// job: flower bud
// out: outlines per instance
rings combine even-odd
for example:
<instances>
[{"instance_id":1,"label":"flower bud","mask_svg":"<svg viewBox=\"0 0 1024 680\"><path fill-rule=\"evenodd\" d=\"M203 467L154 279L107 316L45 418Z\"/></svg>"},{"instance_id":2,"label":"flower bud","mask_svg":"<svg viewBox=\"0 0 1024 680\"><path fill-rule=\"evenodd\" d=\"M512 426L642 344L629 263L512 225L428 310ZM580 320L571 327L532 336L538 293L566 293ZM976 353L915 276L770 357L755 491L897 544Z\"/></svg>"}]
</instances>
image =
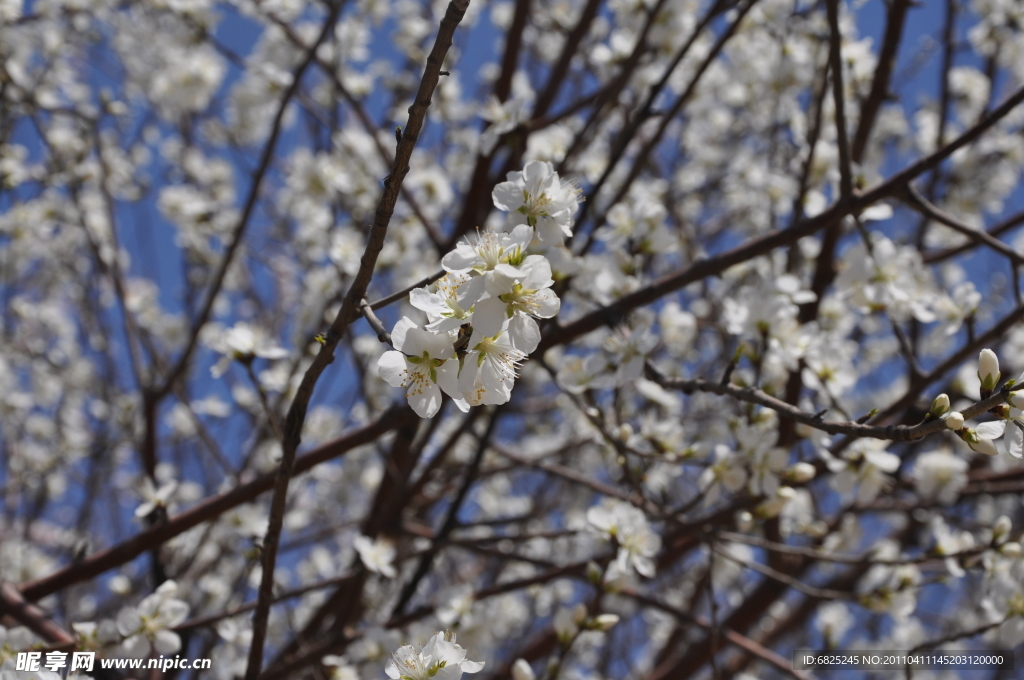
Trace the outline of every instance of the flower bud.
<instances>
[{"instance_id":1,"label":"flower bud","mask_svg":"<svg viewBox=\"0 0 1024 680\"><path fill-rule=\"evenodd\" d=\"M586 565L586 578L592 583L596 584L601 582L602 578L602 571L599 565L592 561Z\"/></svg>"},{"instance_id":2,"label":"flower bud","mask_svg":"<svg viewBox=\"0 0 1024 680\"><path fill-rule=\"evenodd\" d=\"M605 632L609 630L617 624L620 618L618 615L607 613L598 615L591 620L588 626L591 629Z\"/></svg>"},{"instance_id":3,"label":"flower bud","mask_svg":"<svg viewBox=\"0 0 1024 680\"><path fill-rule=\"evenodd\" d=\"M1011 558L1020 557L1022 553L1022 547L1020 543L1015 541L1008 541L999 547L999 552L1003 555Z\"/></svg>"},{"instance_id":4,"label":"flower bud","mask_svg":"<svg viewBox=\"0 0 1024 680\"><path fill-rule=\"evenodd\" d=\"M929 412L933 417L940 417L949 411L950 407L950 401L948 395L943 393L935 397L930 407Z\"/></svg>"},{"instance_id":5,"label":"flower bud","mask_svg":"<svg viewBox=\"0 0 1024 680\"><path fill-rule=\"evenodd\" d=\"M796 483L804 483L813 479L816 474L816 469L813 464L805 462L798 462L789 468L786 472L787 479Z\"/></svg>"},{"instance_id":6,"label":"flower bud","mask_svg":"<svg viewBox=\"0 0 1024 680\"><path fill-rule=\"evenodd\" d=\"M991 439L980 437L974 429L968 428L963 435L963 439L973 451L993 456L998 455L998 450Z\"/></svg>"},{"instance_id":7,"label":"flower bud","mask_svg":"<svg viewBox=\"0 0 1024 680\"><path fill-rule=\"evenodd\" d=\"M774 498L764 501L755 508L755 514L762 519L770 519L778 516L791 499L796 498L796 491L790 487L783 486L778 489Z\"/></svg>"},{"instance_id":8,"label":"flower bud","mask_svg":"<svg viewBox=\"0 0 1024 680\"><path fill-rule=\"evenodd\" d=\"M738 531L745 533L751 531L754 525L754 519L752 515L749 511L744 510L736 513L736 523Z\"/></svg>"},{"instance_id":9,"label":"flower bud","mask_svg":"<svg viewBox=\"0 0 1024 680\"><path fill-rule=\"evenodd\" d=\"M963 427L964 423L964 416L959 412L953 411L947 413L943 418L945 426L950 430L957 431Z\"/></svg>"},{"instance_id":10,"label":"flower bud","mask_svg":"<svg viewBox=\"0 0 1024 680\"><path fill-rule=\"evenodd\" d=\"M1016 390L1018 391L1013 391L1008 395L1007 400L1013 407L1024 410L1024 390Z\"/></svg>"},{"instance_id":11,"label":"flower bud","mask_svg":"<svg viewBox=\"0 0 1024 680\"><path fill-rule=\"evenodd\" d=\"M565 607L561 607L556 613L553 620L553 628L560 642L564 645L568 644L579 632L579 628L576 619L576 612ZM584 618L585 616L585 607L584 609Z\"/></svg>"},{"instance_id":12,"label":"flower bud","mask_svg":"<svg viewBox=\"0 0 1024 680\"><path fill-rule=\"evenodd\" d=\"M518 658L512 666L511 672L512 680L536 680L536 676L528 662L522 658Z\"/></svg>"},{"instance_id":13,"label":"flower bud","mask_svg":"<svg viewBox=\"0 0 1024 680\"><path fill-rule=\"evenodd\" d=\"M1005 515L1001 515L995 522L993 526L993 542L998 545L1005 542L1012 528L1012 522L1009 517Z\"/></svg>"},{"instance_id":14,"label":"flower bud","mask_svg":"<svg viewBox=\"0 0 1024 680\"><path fill-rule=\"evenodd\" d=\"M991 349L986 348L981 351L979 356L978 371L978 376L981 382L981 386L982 390L989 391L993 391L1000 378L999 362L997 356Z\"/></svg>"}]
</instances>

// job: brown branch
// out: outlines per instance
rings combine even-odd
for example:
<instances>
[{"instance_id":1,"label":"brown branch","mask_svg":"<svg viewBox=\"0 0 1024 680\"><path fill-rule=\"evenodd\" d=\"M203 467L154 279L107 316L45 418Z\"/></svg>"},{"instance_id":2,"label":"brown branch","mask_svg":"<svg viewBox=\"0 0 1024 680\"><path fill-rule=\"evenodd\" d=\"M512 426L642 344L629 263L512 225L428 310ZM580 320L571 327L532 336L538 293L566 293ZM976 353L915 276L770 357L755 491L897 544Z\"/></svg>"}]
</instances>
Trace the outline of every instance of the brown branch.
<instances>
[{"instance_id":1,"label":"brown branch","mask_svg":"<svg viewBox=\"0 0 1024 680\"><path fill-rule=\"evenodd\" d=\"M406 287L401 290L368 304L371 310L377 310L387 306L405 297L414 289L427 286L433 283L444 276L446 272L442 270Z\"/></svg>"},{"instance_id":2,"label":"brown branch","mask_svg":"<svg viewBox=\"0 0 1024 680\"><path fill-rule=\"evenodd\" d=\"M751 239L726 252L697 261L684 270L664 275L647 286L587 314L566 325L554 324L542 339L537 351L542 352L554 346L567 343L603 326L619 323L629 311L651 303L665 295L702 279L720 274L731 266L765 254L778 247L792 244L805 237L839 222L846 215L862 210L876 202L894 196L907 184L920 175L937 166L959 149L971 143L1005 116L1024 100L1024 86L989 115L942 149L912 164L863 194L857 194L845 205L835 204L819 215L802 221L786 229L773 231Z\"/></svg>"},{"instance_id":3,"label":"brown branch","mask_svg":"<svg viewBox=\"0 0 1024 680\"><path fill-rule=\"evenodd\" d=\"M662 113L659 125L650 138L646 141L614 197L607 205L613 206L621 201L645 165L645 159L652 158L654 150L661 141L670 124L674 121L683 107L694 94L704 75L729 41L735 34L746 15L759 0L748 0L745 6L739 10L696 69L684 90L670 107ZM676 65L680 62L701 33L721 9L723 3L715 3L678 52L658 83L654 87L644 106L631 122L630 126L620 139L599 180L589 192L590 200L583 203L575 222L581 226L606 182L610 179L618 161L623 157L630 142L650 115L656 95L668 81ZM601 223L596 223L591 226L580 252L587 252Z\"/></svg>"},{"instance_id":4,"label":"brown branch","mask_svg":"<svg viewBox=\"0 0 1024 680\"><path fill-rule=\"evenodd\" d=\"M358 271L319 352L304 376L290 408L285 422L281 461L274 486L267 533L263 544L262 561L263 571L253 623L253 640L250 648L245 680L256 680L260 673L270 607L273 597L274 571L285 511L288 485L306 414L316 383L326 366L333 360L335 348L348 327L360 314L360 304L364 299L396 205L415 145L424 126L433 93L439 81L441 68L456 29L466 12L470 0L451 0L443 18L415 98L409 109L409 117L397 149L394 164L386 182Z\"/></svg>"},{"instance_id":5,"label":"brown branch","mask_svg":"<svg viewBox=\"0 0 1024 680\"><path fill-rule=\"evenodd\" d=\"M938 250L927 252L923 254L923 262L927 264L933 264L950 258L965 252L975 247L978 242L967 242L960 245ZM997 237L1014 228L1024 224L1024 211L1021 211L1003 220L986 230L986 234L992 237Z\"/></svg>"},{"instance_id":6,"label":"brown branch","mask_svg":"<svg viewBox=\"0 0 1024 680\"><path fill-rule=\"evenodd\" d=\"M902 37L907 12L911 4L911 0L892 0L889 5L886 27L881 48L879 52L877 65L867 99L861 104L859 121L851 147L851 161L859 163L863 160L872 129L880 109L888 95L891 76Z\"/></svg>"},{"instance_id":7,"label":"brown branch","mask_svg":"<svg viewBox=\"0 0 1024 680\"><path fill-rule=\"evenodd\" d=\"M749 638L732 629L719 627L722 636L732 644L775 667L785 673L798 680L813 680L810 676L802 671L793 668L790 662L780 655ZM651 607L672 615L680 622L694 624L707 630L712 629L712 623L705 619L668 604L630 588L620 589L619 594Z\"/></svg>"},{"instance_id":8,"label":"brown branch","mask_svg":"<svg viewBox=\"0 0 1024 680\"><path fill-rule=\"evenodd\" d=\"M728 531L717 531L716 535L725 540L744 544L783 554L805 557L810 559L845 564L876 564L892 566L901 566L911 564L919 564L937 560L942 560L950 557L955 558L979 555L990 547L982 546L946 555L923 555L899 559L886 559L874 558L870 554L858 555L843 555L824 552L820 549L791 545L767 540L760 537L736 533Z\"/></svg>"},{"instance_id":9,"label":"brown branch","mask_svg":"<svg viewBox=\"0 0 1024 680\"><path fill-rule=\"evenodd\" d=\"M255 209L264 178L269 170L288 104L298 92L305 72L316 57L317 50L332 30L344 1L338 0L325 19L321 32L313 45L309 47L303 60L292 74L292 80L281 99L271 126L271 131L264 145L259 163L253 176L251 186L238 222L232 233L199 315L192 324L185 349L166 377L162 385L154 390L154 399L158 401L170 392L175 381L181 376L198 344L200 332L209 319L230 267L240 246Z\"/></svg>"},{"instance_id":10,"label":"brown branch","mask_svg":"<svg viewBox=\"0 0 1024 680\"><path fill-rule=\"evenodd\" d=\"M0 617L9 616L48 642L60 644L75 644L76 638L51 621L42 610L26 601L22 593L11 583L0 580Z\"/></svg>"},{"instance_id":11,"label":"brown branch","mask_svg":"<svg viewBox=\"0 0 1024 680\"><path fill-rule=\"evenodd\" d=\"M843 87L841 45L842 37L838 21L838 10L839 0L826 0L827 14L830 27L830 69L832 77L835 121L840 171L840 200L844 202L849 201L853 194L853 185L850 152L847 134L844 96Z\"/></svg>"},{"instance_id":12,"label":"brown branch","mask_svg":"<svg viewBox=\"0 0 1024 680\"><path fill-rule=\"evenodd\" d=\"M908 205L922 214L964 235L977 244L985 245L1008 258L1016 265L1024 264L1024 258L1010 246L1004 243L985 231L974 227L935 206L919 193L913 185L908 184L905 193L901 197Z\"/></svg>"},{"instance_id":13,"label":"brown branch","mask_svg":"<svg viewBox=\"0 0 1024 680\"><path fill-rule=\"evenodd\" d=\"M254 500L261 494L274 487L275 473L267 473L230 491L207 499L161 524L142 532L122 543L94 554L43 578L19 585L19 589L26 600L35 601L75 584L86 581L132 560L141 554L204 522L214 520L227 511ZM383 435L403 425L414 417L407 409L391 409L383 414L375 421L297 458L294 467L294 474L305 472L317 465L337 457L359 446L373 442Z\"/></svg>"},{"instance_id":14,"label":"brown branch","mask_svg":"<svg viewBox=\"0 0 1024 680\"><path fill-rule=\"evenodd\" d=\"M360 311L381 343L394 347L391 335L386 329L381 321L374 313L372 308L364 297L360 303Z\"/></svg>"},{"instance_id":15,"label":"brown branch","mask_svg":"<svg viewBox=\"0 0 1024 680\"><path fill-rule=\"evenodd\" d=\"M577 54L580 43L587 34L593 21L596 17L601 4L603 0L588 0L581 13L576 25L565 41L558 59L552 68L546 84L537 99L532 115L536 118L542 117L549 109L562 85L566 82L566 75L573 59Z\"/></svg>"},{"instance_id":16,"label":"brown branch","mask_svg":"<svg viewBox=\"0 0 1024 680\"><path fill-rule=\"evenodd\" d=\"M187 620L172 629L180 632L208 626L228 618L251 611L257 607L257 601L252 601L218 613ZM342 575L281 593L274 600L274 604L301 596L313 591L345 583L356 578L356 574L349 572Z\"/></svg>"},{"instance_id":17,"label":"brown branch","mask_svg":"<svg viewBox=\"0 0 1024 680\"><path fill-rule=\"evenodd\" d=\"M903 442L917 440L934 433L943 431L947 428L942 420L929 420L913 426L899 425L877 426L850 421L834 422L826 421L814 414L809 413L753 387L742 387L731 384L725 385L699 378L690 380L666 378L650 369L648 375L664 387L680 390L687 393L698 391L730 396L736 399L760 405L776 411L779 415L831 434L843 434L858 438L863 437ZM1002 390L962 410L965 420L980 415L1005 402L1010 393L1024 388L1023 383Z\"/></svg>"},{"instance_id":18,"label":"brown branch","mask_svg":"<svg viewBox=\"0 0 1024 680\"><path fill-rule=\"evenodd\" d=\"M798 579L755 561L748 561L732 555L716 546L712 546L712 550L721 557L744 567L758 572L766 577L788 586L810 597L825 600L845 600L849 601L856 600L855 596L850 592L819 588L809 585Z\"/></svg>"}]
</instances>

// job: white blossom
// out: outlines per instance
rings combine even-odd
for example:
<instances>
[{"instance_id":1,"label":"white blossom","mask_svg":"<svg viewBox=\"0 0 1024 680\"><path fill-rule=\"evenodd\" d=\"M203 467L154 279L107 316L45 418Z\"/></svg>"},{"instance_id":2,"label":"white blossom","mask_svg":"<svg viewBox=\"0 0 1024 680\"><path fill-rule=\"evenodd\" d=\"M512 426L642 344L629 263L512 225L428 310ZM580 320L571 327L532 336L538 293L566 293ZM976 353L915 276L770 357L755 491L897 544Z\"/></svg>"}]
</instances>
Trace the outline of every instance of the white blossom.
<instances>
[{"instance_id":1,"label":"white blossom","mask_svg":"<svg viewBox=\"0 0 1024 680\"><path fill-rule=\"evenodd\" d=\"M417 414L425 418L433 417L441 407L441 387L452 396L461 397L458 387L458 364L456 360L449 361L454 355L453 339L447 334L430 332L420 328L408 317L403 317L396 325L391 333L395 350L383 353L378 362L379 375L389 384L406 388L406 395L410 405Z\"/></svg>"},{"instance_id":2,"label":"white blossom","mask_svg":"<svg viewBox=\"0 0 1024 680\"><path fill-rule=\"evenodd\" d=\"M455 633L439 633L433 635L422 649L409 645L402 646L394 653L385 668L386 674L394 680L459 680L464 673L476 673L483 669L485 663L466 660L466 651L455 642Z\"/></svg>"},{"instance_id":3,"label":"white blossom","mask_svg":"<svg viewBox=\"0 0 1024 680\"><path fill-rule=\"evenodd\" d=\"M396 550L392 542L383 538L372 539L363 535L358 535L354 541L354 546L363 565L369 570L389 578L395 578L397 574L394 564Z\"/></svg>"},{"instance_id":4,"label":"white blossom","mask_svg":"<svg viewBox=\"0 0 1024 680\"><path fill-rule=\"evenodd\" d=\"M540 161L529 161L521 171L509 172L507 181L497 185L493 192L493 201L498 208L508 212L506 223L510 227L526 224L537 229L537 234L542 241L550 245L561 245L565 237L572 236L573 219L578 208L581 194L574 184L560 180L551 163Z\"/></svg>"}]
</instances>

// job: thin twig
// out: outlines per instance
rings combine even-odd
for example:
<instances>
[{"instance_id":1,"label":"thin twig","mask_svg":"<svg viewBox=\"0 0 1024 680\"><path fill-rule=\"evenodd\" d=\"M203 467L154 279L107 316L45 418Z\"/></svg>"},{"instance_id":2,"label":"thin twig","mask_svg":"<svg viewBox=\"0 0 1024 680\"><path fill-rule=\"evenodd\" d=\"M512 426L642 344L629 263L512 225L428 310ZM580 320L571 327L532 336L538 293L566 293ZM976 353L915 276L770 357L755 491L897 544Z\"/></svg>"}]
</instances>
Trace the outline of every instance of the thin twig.
<instances>
[{"instance_id":1,"label":"thin twig","mask_svg":"<svg viewBox=\"0 0 1024 680\"><path fill-rule=\"evenodd\" d=\"M129 562L145 552L204 522L215 520L227 511L254 500L261 494L274 487L275 473L267 473L230 491L210 497L162 523L152 527L123 542L82 559L48 576L18 585L25 600L35 601L64 589L71 585L92 579L100 574ZM396 408L387 411L374 421L295 459L294 474L305 472L322 463L338 457L360 446L376 441L385 434L406 424L412 411Z\"/></svg>"},{"instance_id":2,"label":"thin twig","mask_svg":"<svg viewBox=\"0 0 1024 680\"><path fill-rule=\"evenodd\" d=\"M263 545L262 578L258 593L258 605L253 616L253 636L244 680L257 680L260 673L270 608L273 598L274 572L285 511L288 486L308 407L320 375L333 360L335 349L349 326L360 314L360 304L364 299L395 208L414 148L423 129L433 93L438 83L444 59L451 45L454 32L467 10L470 0L452 0L443 18L416 95L409 109L409 117L396 151L395 160L381 196L359 268L317 355L303 377L285 421L281 460L274 486L267 532Z\"/></svg>"},{"instance_id":3,"label":"thin twig","mask_svg":"<svg viewBox=\"0 0 1024 680\"><path fill-rule=\"evenodd\" d=\"M360 309L364 317L381 342L392 347L394 346L391 335L385 328L383 324L380 320L374 313L369 303L363 298L360 303Z\"/></svg>"},{"instance_id":4,"label":"thin twig","mask_svg":"<svg viewBox=\"0 0 1024 680\"><path fill-rule=\"evenodd\" d=\"M899 425L880 426L863 424L853 421L832 422L827 421L755 388L720 384L700 378L688 380L666 378L648 366L648 376L663 387L677 389L687 393L698 391L728 396L772 409L782 417L788 418L830 434L844 434L856 437L867 437L895 441L913 441L946 429L944 422L936 419L923 422L913 426ZM1011 393L1024 388L1023 383L1002 390L962 410L965 420L980 415L1005 402Z\"/></svg>"},{"instance_id":5,"label":"thin twig","mask_svg":"<svg viewBox=\"0 0 1024 680\"><path fill-rule=\"evenodd\" d=\"M0 617L9 616L48 642L63 644L75 643L75 637L50 620L42 610L26 601L22 593L12 584L8 582L0 582Z\"/></svg>"},{"instance_id":6,"label":"thin twig","mask_svg":"<svg viewBox=\"0 0 1024 680\"><path fill-rule=\"evenodd\" d=\"M746 568L756 571L767 577L784 584L808 596L823 600L841 600L854 601L858 598L851 593L829 589L817 588L806 584L798 579L756 562L744 560L712 545L712 550L720 556Z\"/></svg>"},{"instance_id":7,"label":"thin twig","mask_svg":"<svg viewBox=\"0 0 1024 680\"><path fill-rule=\"evenodd\" d=\"M1024 264L1024 257L1010 246L999 240L984 230L978 229L947 213L931 203L912 185L908 184L906 188L906 192L901 198L910 206L924 215L964 235L977 244L985 245L1008 258L1016 265Z\"/></svg>"}]
</instances>

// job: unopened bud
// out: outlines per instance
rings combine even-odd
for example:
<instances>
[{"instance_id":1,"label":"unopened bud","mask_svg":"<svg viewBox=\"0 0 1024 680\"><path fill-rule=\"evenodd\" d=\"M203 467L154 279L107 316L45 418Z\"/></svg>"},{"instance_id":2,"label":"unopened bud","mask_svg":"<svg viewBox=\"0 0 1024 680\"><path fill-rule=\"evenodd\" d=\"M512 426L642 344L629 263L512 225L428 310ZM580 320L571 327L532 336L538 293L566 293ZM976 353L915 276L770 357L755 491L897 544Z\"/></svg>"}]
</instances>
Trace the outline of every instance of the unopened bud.
<instances>
[{"instance_id":1,"label":"unopened bud","mask_svg":"<svg viewBox=\"0 0 1024 680\"><path fill-rule=\"evenodd\" d=\"M588 614L586 605L582 603L578 603L572 610L572 617L574 622L578 625L582 625L586 620Z\"/></svg>"},{"instance_id":2,"label":"unopened bud","mask_svg":"<svg viewBox=\"0 0 1024 680\"><path fill-rule=\"evenodd\" d=\"M752 515L749 511L744 510L736 513L736 523L738 531L745 533L751 531L754 525L754 519Z\"/></svg>"},{"instance_id":3,"label":"unopened bud","mask_svg":"<svg viewBox=\"0 0 1024 680\"><path fill-rule=\"evenodd\" d=\"M985 348L980 352L978 366L978 376L981 382L981 390L990 392L994 389L1000 378L1000 374L998 357L991 349Z\"/></svg>"},{"instance_id":4,"label":"unopened bud","mask_svg":"<svg viewBox=\"0 0 1024 680\"><path fill-rule=\"evenodd\" d=\"M524 658L519 658L514 663L511 670L511 675L513 680L536 680L536 676L528 662Z\"/></svg>"},{"instance_id":5,"label":"unopened bud","mask_svg":"<svg viewBox=\"0 0 1024 680\"><path fill-rule=\"evenodd\" d=\"M827 522L819 519L812 522L806 527L805 532L807 535L813 538L824 538L829 532L829 526Z\"/></svg>"},{"instance_id":6,"label":"unopened bud","mask_svg":"<svg viewBox=\"0 0 1024 680\"><path fill-rule=\"evenodd\" d=\"M940 417L950 410L950 400L947 394L943 393L934 398L928 413L937 418Z\"/></svg>"},{"instance_id":7,"label":"unopened bud","mask_svg":"<svg viewBox=\"0 0 1024 680\"><path fill-rule=\"evenodd\" d=\"M755 509L755 513L759 518L768 519L777 517L787 504L791 500L796 497L796 491L790 487L783 486L778 489L774 498L768 500L758 505Z\"/></svg>"},{"instance_id":8,"label":"unopened bud","mask_svg":"<svg viewBox=\"0 0 1024 680\"><path fill-rule=\"evenodd\" d=\"M790 467L786 472L786 478L796 483L804 483L813 479L816 474L816 469L813 464L805 462L799 462Z\"/></svg>"},{"instance_id":9,"label":"unopened bud","mask_svg":"<svg viewBox=\"0 0 1024 680\"><path fill-rule=\"evenodd\" d=\"M1012 529L1012 521L1007 515L1001 515L995 522L993 526L993 542L998 545L1006 541L1010 532Z\"/></svg>"},{"instance_id":10,"label":"unopened bud","mask_svg":"<svg viewBox=\"0 0 1024 680\"><path fill-rule=\"evenodd\" d=\"M600 583L602 576L601 568L595 562L591 561L586 566L586 577L590 582L595 584Z\"/></svg>"},{"instance_id":11,"label":"unopened bud","mask_svg":"<svg viewBox=\"0 0 1024 680\"><path fill-rule=\"evenodd\" d=\"M1013 558L1021 556L1022 552L1022 547L1020 543L1015 541L1008 541L999 547L999 552L1004 556Z\"/></svg>"},{"instance_id":12,"label":"unopened bud","mask_svg":"<svg viewBox=\"0 0 1024 680\"><path fill-rule=\"evenodd\" d=\"M998 455L998 450L995 446L994 442L990 439L980 437L974 429L968 428L966 431L961 433L963 439L973 451L993 456Z\"/></svg>"},{"instance_id":13,"label":"unopened bud","mask_svg":"<svg viewBox=\"0 0 1024 680\"><path fill-rule=\"evenodd\" d=\"M946 414L943 419L946 427L951 430L957 431L964 427L964 417L961 412L953 411Z\"/></svg>"},{"instance_id":14,"label":"unopened bud","mask_svg":"<svg viewBox=\"0 0 1024 680\"><path fill-rule=\"evenodd\" d=\"M620 618L618 615L607 613L598 615L591 620L588 626L591 629L604 632L609 630L617 624Z\"/></svg>"}]
</instances>

